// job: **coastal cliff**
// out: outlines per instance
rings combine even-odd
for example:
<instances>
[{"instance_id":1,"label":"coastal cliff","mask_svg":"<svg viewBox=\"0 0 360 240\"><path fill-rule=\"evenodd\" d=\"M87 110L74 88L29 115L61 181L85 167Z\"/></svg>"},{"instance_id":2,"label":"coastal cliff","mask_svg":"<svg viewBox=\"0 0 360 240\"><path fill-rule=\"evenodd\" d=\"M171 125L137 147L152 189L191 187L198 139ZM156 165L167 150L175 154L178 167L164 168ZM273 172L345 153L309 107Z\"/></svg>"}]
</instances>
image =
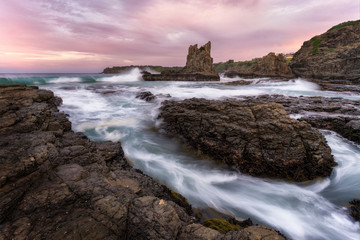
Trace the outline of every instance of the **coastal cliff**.
<instances>
[{"instance_id":1,"label":"coastal cliff","mask_svg":"<svg viewBox=\"0 0 360 240\"><path fill-rule=\"evenodd\" d=\"M236 77L236 76L248 78L264 77L289 78L293 78L294 76L283 54L276 54L272 52L261 58L255 60L249 64L244 64L231 67L223 74L227 77Z\"/></svg>"},{"instance_id":2,"label":"coastal cliff","mask_svg":"<svg viewBox=\"0 0 360 240\"><path fill-rule=\"evenodd\" d=\"M296 52L290 64L292 70L296 76L313 79L328 80L347 80L351 83L360 83L360 20L342 23L333 27L326 32L320 35L314 37L309 40L304 42L300 50Z\"/></svg>"}]
</instances>

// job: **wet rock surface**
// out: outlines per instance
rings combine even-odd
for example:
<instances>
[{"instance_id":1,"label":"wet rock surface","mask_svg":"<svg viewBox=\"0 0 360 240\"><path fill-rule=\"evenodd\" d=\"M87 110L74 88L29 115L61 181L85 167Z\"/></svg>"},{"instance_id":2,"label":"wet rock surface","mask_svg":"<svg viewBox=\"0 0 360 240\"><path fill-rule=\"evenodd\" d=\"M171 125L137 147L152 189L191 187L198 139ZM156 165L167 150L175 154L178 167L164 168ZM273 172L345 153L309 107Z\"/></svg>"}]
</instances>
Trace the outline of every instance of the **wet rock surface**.
<instances>
[{"instance_id":1,"label":"wet rock surface","mask_svg":"<svg viewBox=\"0 0 360 240\"><path fill-rule=\"evenodd\" d=\"M162 127L168 133L184 137L191 146L210 156L216 161L225 163L243 172L254 176L276 178L297 181L304 181L320 177L328 177L331 173L332 167L336 165L327 142L321 133L311 127L308 123L290 118L280 104L260 102L248 103L231 99L220 101L192 98L180 102L172 101L164 101L159 118L163 119Z\"/></svg>"},{"instance_id":2,"label":"wet rock surface","mask_svg":"<svg viewBox=\"0 0 360 240\"><path fill-rule=\"evenodd\" d=\"M224 73L224 76L232 78L237 76L242 77L248 78L265 77L271 77L288 79L289 78L293 78L294 76L283 54L276 54L272 52L267 55L263 57L258 59L251 65L241 65L230 68Z\"/></svg>"},{"instance_id":3,"label":"wet rock surface","mask_svg":"<svg viewBox=\"0 0 360 240\"><path fill-rule=\"evenodd\" d=\"M136 95L136 99L137 98L147 101L148 102L154 101L153 100L157 97L150 92L148 91L146 92L141 92Z\"/></svg>"},{"instance_id":4,"label":"wet rock surface","mask_svg":"<svg viewBox=\"0 0 360 240\"><path fill-rule=\"evenodd\" d=\"M360 105L359 101L340 98L309 97L299 96L301 97L292 97L280 95L260 95L262 96L250 97L243 97L242 100L249 102L275 102L283 105L288 114L292 114L299 115L299 119L307 122L316 128L330 130L334 131L346 138L357 143L360 143Z\"/></svg>"},{"instance_id":5,"label":"wet rock surface","mask_svg":"<svg viewBox=\"0 0 360 240\"><path fill-rule=\"evenodd\" d=\"M308 78L319 79L325 81L333 79L341 79L350 81L358 84L360 80L360 26L359 21L354 21L343 24L343 27L337 26L320 35L316 36L309 40L304 42L300 50L296 52L290 64L290 66L296 76Z\"/></svg>"},{"instance_id":6,"label":"wet rock surface","mask_svg":"<svg viewBox=\"0 0 360 240\"><path fill-rule=\"evenodd\" d=\"M74 133L65 114L59 112L56 106L62 102L52 92L22 85L0 85L0 239L168 239L177 239L186 229L187 239L196 239L198 232L188 227L196 221L191 215L191 206L177 197L166 187L158 183L148 176L130 166L125 159L120 143L106 142L92 142L81 133ZM213 230L202 226L205 233ZM214 230L220 238L226 236Z\"/></svg>"},{"instance_id":7,"label":"wet rock surface","mask_svg":"<svg viewBox=\"0 0 360 240\"><path fill-rule=\"evenodd\" d=\"M349 204L350 204L350 214L355 220L360 222L360 199L356 199L352 200Z\"/></svg>"},{"instance_id":8,"label":"wet rock surface","mask_svg":"<svg viewBox=\"0 0 360 240\"><path fill-rule=\"evenodd\" d=\"M213 65L213 59L211 56L211 43L210 41L202 47L198 48L197 44L189 46L188 52L186 66L179 71L164 71L159 74L152 74L148 72L143 72L143 79L146 81L219 81L220 78Z\"/></svg>"},{"instance_id":9,"label":"wet rock surface","mask_svg":"<svg viewBox=\"0 0 360 240\"><path fill-rule=\"evenodd\" d=\"M359 92L360 94L360 79L359 81L353 80L354 81L344 80L326 80L326 81L315 79L311 79L309 80L319 85L321 89L321 90L326 91L345 92L349 92L358 94Z\"/></svg>"}]
</instances>

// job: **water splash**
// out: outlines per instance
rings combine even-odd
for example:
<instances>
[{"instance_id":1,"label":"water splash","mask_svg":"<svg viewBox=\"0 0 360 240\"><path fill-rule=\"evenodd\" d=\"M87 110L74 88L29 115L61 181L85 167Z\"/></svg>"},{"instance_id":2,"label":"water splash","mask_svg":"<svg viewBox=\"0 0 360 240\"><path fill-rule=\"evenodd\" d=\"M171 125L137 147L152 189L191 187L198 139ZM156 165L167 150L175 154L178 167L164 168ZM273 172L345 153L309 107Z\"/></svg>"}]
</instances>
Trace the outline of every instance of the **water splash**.
<instances>
[{"instance_id":1,"label":"water splash","mask_svg":"<svg viewBox=\"0 0 360 240\"><path fill-rule=\"evenodd\" d=\"M98 81L112 83L133 82L136 81L140 81L142 80L142 76L141 71L139 68L133 68L129 71L127 71L114 76L100 78Z\"/></svg>"}]
</instances>

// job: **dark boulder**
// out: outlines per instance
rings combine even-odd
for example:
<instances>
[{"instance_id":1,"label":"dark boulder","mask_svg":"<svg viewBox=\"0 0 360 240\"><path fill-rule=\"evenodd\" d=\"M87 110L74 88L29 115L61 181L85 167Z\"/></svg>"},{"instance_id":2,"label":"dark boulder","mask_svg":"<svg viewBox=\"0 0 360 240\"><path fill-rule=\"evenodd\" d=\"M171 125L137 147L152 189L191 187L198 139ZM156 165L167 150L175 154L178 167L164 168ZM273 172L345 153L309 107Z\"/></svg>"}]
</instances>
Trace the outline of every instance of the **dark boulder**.
<instances>
[{"instance_id":1,"label":"dark boulder","mask_svg":"<svg viewBox=\"0 0 360 240\"><path fill-rule=\"evenodd\" d=\"M157 97L150 92L148 91L145 92L141 92L136 95L136 99L137 98L147 101L148 102L154 101L153 100Z\"/></svg>"},{"instance_id":2,"label":"dark boulder","mask_svg":"<svg viewBox=\"0 0 360 240\"><path fill-rule=\"evenodd\" d=\"M288 180L301 181L311 180L317 177L328 177L332 171L332 167L336 165L327 142L321 133L311 127L308 123L290 118L280 104L272 103L246 103L235 100L216 101L192 98L180 102L164 101L159 118L163 119L162 128L171 134L183 136L190 145L204 153L209 155L216 161L225 163L243 172L254 176L275 178Z\"/></svg>"}]
</instances>

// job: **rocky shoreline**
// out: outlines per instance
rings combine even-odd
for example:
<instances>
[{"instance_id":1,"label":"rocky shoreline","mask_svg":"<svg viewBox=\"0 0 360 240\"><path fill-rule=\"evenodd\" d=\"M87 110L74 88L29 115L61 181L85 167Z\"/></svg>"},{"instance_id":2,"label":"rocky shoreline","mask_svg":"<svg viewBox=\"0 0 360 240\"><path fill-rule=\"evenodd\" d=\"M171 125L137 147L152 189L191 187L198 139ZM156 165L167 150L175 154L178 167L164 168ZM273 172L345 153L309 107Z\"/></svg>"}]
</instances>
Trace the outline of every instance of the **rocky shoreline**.
<instances>
[{"instance_id":1,"label":"rocky shoreline","mask_svg":"<svg viewBox=\"0 0 360 240\"><path fill-rule=\"evenodd\" d=\"M0 92L0 239L147 239L261 239L266 236L275 239L285 239L281 234L265 226L252 226L239 230L223 233L201 225L192 215L191 207L182 197L138 170L131 167L124 156L120 143L106 142L91 142L83 133L74 133L66 115L58 111L57 106L61 103L61 99L54 96L52 92L22 85L0 85Z\"/></svg>"}]
</instances>

